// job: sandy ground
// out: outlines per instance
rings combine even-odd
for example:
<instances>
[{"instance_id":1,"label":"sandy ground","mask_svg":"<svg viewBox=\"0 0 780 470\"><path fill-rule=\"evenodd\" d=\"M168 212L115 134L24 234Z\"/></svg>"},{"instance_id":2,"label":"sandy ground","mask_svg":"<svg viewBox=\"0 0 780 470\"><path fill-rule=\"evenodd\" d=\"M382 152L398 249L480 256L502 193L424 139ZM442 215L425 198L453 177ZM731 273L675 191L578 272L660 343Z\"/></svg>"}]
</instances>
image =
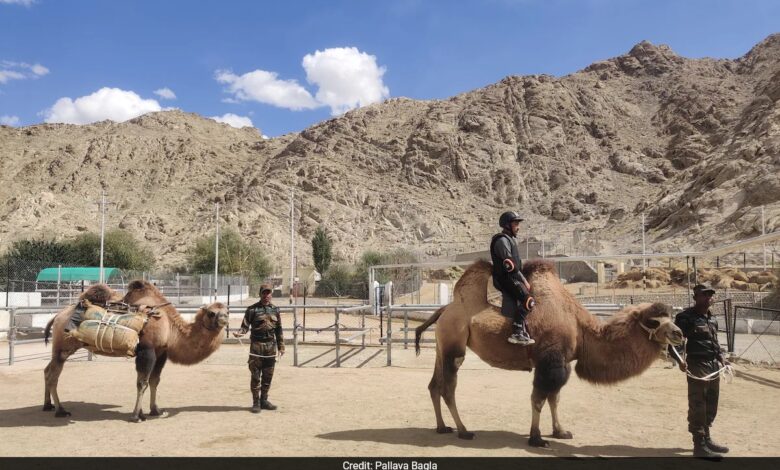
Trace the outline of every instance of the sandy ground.
<instances>
[{"instance_id":1,"label":"sandy ground","mask_svg":"<svg viewBox=\"0 0 780 470\"><path fill-rule=\"evenodd\" d=\"M689 455L690 438L686 430L686 386L683 374L659 361L642 376L613 387L596 387L573 377L562 392L561 420L575 434L572 440L552 440L551 450L529 448L531 374L491 369L469 352L460 374L457 395L461 416L469 429L477 433L475 441L461 441L454 435L437 435L433 430L435 422L427 387L434 358L434 350L427 347L419 358L411 350L393 349L393 367L386 367L384 349L341 350L350 354L342 368L330 368L335 357L331 346L308 346L299 350L299 360L307 366L295 368L289 352L277 367L270 398L280 409L255 415L248 412L250 397L245 345L224 345L204 363L189 367L170 364L165 369L159 393L160 404L169 411L169 417L136 424L127 422L135 399L134 361L99 357L91 363L82 358L68 363L60 381L60 395L72 418L55 418L51 412L42 412L44 360L30 355L44 351L40 343L18 347L19 363L0 366L0 456L512 456L666 456ZM720 412L712 434L732 448L731 456L780 456L780 370L739 365L733 383L722 383ZM543 435L552 432L548 408L544 408L542 424ZM452 425L452 419L445 410L445 420Z\"/></svg>"}]
</instances>

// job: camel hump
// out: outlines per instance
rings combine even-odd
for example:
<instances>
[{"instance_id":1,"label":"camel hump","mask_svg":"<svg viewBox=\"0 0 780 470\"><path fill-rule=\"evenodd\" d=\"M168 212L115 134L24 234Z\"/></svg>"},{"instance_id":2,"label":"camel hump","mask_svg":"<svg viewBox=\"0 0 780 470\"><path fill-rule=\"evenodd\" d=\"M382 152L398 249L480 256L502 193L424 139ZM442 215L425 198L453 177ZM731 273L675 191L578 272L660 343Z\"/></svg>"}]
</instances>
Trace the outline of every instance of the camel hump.
<instances>
[{"instance_id":1,"label":"camel hump","mask_svg":"<svg viewBox=\"0 0 780 470\"><path fill-rule=\"evenodd\" d=\"M143 280L132 280L128 285L128 291L143 290L147 289L147 282Z\"/></svg>"},{"instance_id":2,"label":"camel hump","mask_svg":"<svg viewBox=\"0 0 780 470\"><path fill-rule=\"evenodd\" d=\"M524 276L528 278L533 274L539 274L550 273L557 274L554 263L551 262L545 259L534 259L523 263L522 271Z\"/></svg>"},{"instance_id":3,"label":"camel hump","mask_svg":"<svg viewBox=\"0 0 780 470\"><path fill-rule=\"evenodd\" d=\"M104 284L97 284L89 287L80 297L81 300L86 300L93 304L105 305L110 301L116 299L116 292Z\"/></svg>"}]
</instances>

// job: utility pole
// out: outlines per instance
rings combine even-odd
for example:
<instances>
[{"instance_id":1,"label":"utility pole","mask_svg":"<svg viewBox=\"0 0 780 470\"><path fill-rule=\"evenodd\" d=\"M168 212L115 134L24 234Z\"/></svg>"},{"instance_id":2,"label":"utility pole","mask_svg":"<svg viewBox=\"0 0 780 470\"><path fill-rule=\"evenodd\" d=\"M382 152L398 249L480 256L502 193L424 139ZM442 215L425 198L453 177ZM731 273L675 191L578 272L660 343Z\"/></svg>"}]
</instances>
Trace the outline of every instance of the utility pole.
<instances>
[{"instance_id":1,"label":"utility pole","mask_svg":"<svg viewBox=\"0 0 780 470\"><path fill-rule=\"evenodd\" d=\"M295 248L294 225L294 189L291 187L290 194L290 263L290 284L289 303L293 304L294 273L295 271Z\"/></svg>"},{"instance_id":2,"label":"utility pole","mask_svg":"<svg viewBox=\"0 0 780 470\"><path fill-rule=\"evenodd\" d=\"M215 206L216 210L215 219L216 228L215 245L215 255L214 278L214 288L213 290L214 294L214 302L218 301L217 300L218 288L218 277L219 255L219 240L220 236L219 217L219 203L216 203Z\"/></svg>"},{"instance_id":3,"label":"utility pole","mask_svg":"<svg viewBox=\"0 0 780 470\"><path fill-rule=\"evenodd\" d=\"M101 227L100 243L99 280L100 284L105 282L104 267L104 250L105 228L105 220L106 206L111 203L107 201L104 189L101 193L101 199L98 203L100 207Z\"/></svg>"},{"instance_id":4,"label":"utility pole","mask_svg":"<svg viewBox=\"0 0 780 470\"><path fill-rule=\"evenodd\" d=\"M646 223L645 220L645 214L643 211L642 216L642 243L643 265L643 270L647 270L646 259L646 253L645 232Z\"/></svg>"},{"instance_id":5,"label":"utility pole","mask_svg":"<svg viewBox=\"0 0 780 470\"><path fill-rule=\"evenodd\" d=\"M765 235L765 208L762 204L761 209L761 219L762 235ZM767 260L766 243L764 242L762 246L763 252L763 268L765 272L767 268Z\"/></svg>"}]
</instances>

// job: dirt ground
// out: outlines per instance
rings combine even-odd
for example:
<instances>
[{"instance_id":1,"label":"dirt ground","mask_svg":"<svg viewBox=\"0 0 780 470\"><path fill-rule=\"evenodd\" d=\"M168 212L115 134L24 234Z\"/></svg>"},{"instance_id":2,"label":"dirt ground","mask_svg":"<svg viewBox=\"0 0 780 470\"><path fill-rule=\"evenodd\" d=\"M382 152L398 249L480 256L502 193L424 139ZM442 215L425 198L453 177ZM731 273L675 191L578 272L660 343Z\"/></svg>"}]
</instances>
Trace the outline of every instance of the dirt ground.
<instances>
[{"instance_id":1,"label":"dirt ground","mask_svg":"<svg viewBox=\"0 0 780 470\"><path fill-rule=\"evenodd\" d=\"M135 400L135 376L133 360L98 357L90 363L82 357L68 363L60 380L60 396L73 417L56 419L51 412L42 412L44 360L32 354L44 352L42 344L19 345L19 363L0 366L0 456L518 456L666 456L689 455L690 438L686 430L686 386L683 374L660 360L642 376L613 387L597 387L583 382L574 375L562 392L561 421L574 435L574 440L551 440L551 450L529 448L531 373L494 370L469 353L459 376L457 398L464 423L477 434L474 441L459 440L454 434L438 435L433 430L435 422L427 387L434 358L432 347L415 357L412 350L393 349L393 367L387 367L384 349L342 350L348 357L343 368L313 366L333 364L333 346L306 346L299 351L299 360L307 366L292 367L292 353L285 355L276 371L270 398L280 409L255 415L250 413L249 374L245 364L247 349L243 344L224 345L206 362L190 367L169 364L164 371L158 399L170 416L135 424L127 422ZM712 434L731 447L731 456L780 456L780 370L739 365L733 383L721 385L721 406ZM542 424L543 435L552 432L548 408L544 408ZM445 421L453 423L445 408Z\"/></svg>"}]
</instances>

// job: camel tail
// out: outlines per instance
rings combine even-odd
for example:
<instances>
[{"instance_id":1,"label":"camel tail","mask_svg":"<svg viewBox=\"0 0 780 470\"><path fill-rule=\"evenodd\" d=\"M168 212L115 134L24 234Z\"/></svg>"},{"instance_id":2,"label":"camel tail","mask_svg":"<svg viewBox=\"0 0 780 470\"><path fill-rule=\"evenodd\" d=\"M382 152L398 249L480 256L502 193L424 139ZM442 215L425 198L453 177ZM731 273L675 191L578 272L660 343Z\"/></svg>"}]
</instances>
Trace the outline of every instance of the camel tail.
<instances>
[{"instance_id":1,"label":"camel tail","mask_svg":"<svg viewBox=\"0 0 780 470\"><path fill-rule=\"evenodd\" d=\"M56 317L57 316L55 316L50 319L45 328L44 333L44 341L45 345L48 345L50 335L52 326Z\"/></svg>"},{"instance_id":2,"label":"camel tail","mask_svg":"<svg viewBox=\"0 0 780 470\"><path fill-rule=\"evenodd\" d=\"M421 337L424 331L431 325L436 322L443 312L446 306L440 308L427 320L423 324L419 326L415 329L415 349L416 355L420 355L420 343Z\"/></svg>"}]
</instances>

